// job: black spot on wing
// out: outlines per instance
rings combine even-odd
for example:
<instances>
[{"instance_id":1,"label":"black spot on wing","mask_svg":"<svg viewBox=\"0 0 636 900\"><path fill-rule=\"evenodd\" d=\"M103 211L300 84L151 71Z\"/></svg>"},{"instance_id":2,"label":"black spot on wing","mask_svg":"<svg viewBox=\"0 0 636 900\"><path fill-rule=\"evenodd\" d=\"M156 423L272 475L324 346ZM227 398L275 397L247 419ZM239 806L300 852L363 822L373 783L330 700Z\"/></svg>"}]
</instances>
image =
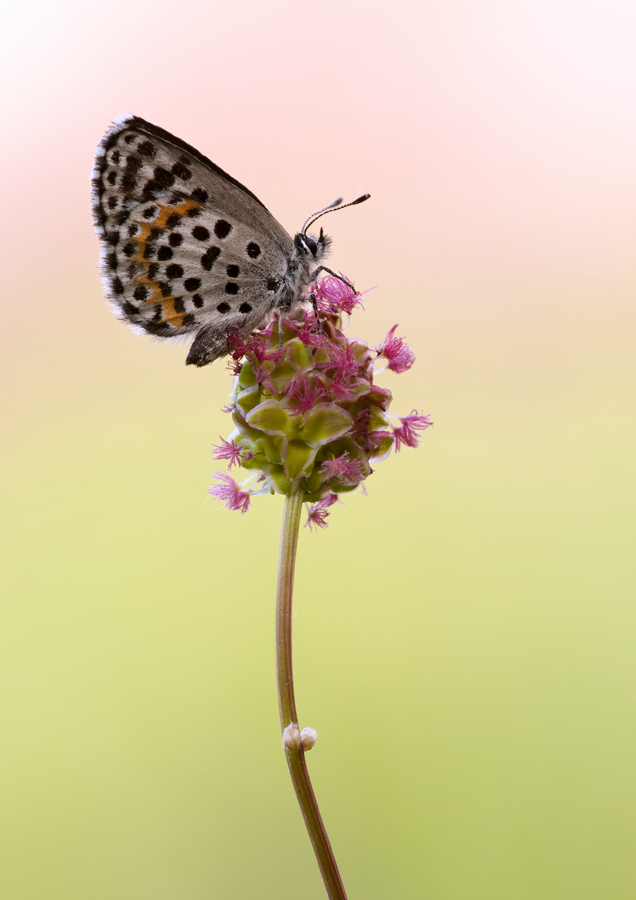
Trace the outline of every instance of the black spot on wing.
<instances>
[{"instance_id":1,"label":"black spot on wing","mask_svg":"<svg viewBox=\"0 0 636 900\"><path fill-rule=\"evenodd\" d=\"M187 166L180 162L176 162L171 168L173 175L180 179L184 181L189 180L192 176L192 172Z\"/></svg>"},{"instance_id":2,"label":"black spot on wing","mask_svg":"<svg viewBox=\"0 0 636 900\"><path fill-rule=\"evenodd\" d=\"M214 263L219 256L221 252L220 248L215 246L211 246L205 253L201 258L201 264L203 268L207 271L211 270Z\"/></svg>"},{"instance_id":3,"label":"black spot on wing","mask_svg":"<svg viewBox=\"0 0 636 900\"><path fill-rule=\"evenodd\" d=\"M171 187L175 180L175 176L165 168L159 166L154 169L153 176L144 186L142 195L146 198L151 198Z\"/></svg>"},{"instance_id":4,"label":"black spot on wing","mask_svg":"<svg viewBox=\"0 0 636 900\"><path fill-rule=\"evenodd\" d=\"M126 160L125 169L126 173L133 175L137 174L143 163L142 159L138 156L134 154L129 154Z\"/></svg>"},{"instance_id":5,"label":"black spot on wing","mask_svg":"<svg viewBox=\"0 0 636 900\"><path fill-rule=\"evenodd\" d=\"M154 158L157 152L156 147L153 143L147 140L139 144L137 148L137 151L147 158Z\"/></svg>"},{"instance_id":6,"label":"black spot on wing","mask_svg":"<svg viewBox=\"0 0 636 900\"><path fill-rule=\"evenodd\" d=\"M214 227L214 231L216 236L221 239L225 239L230 233L233 227L230 223L223 219L219 219L216 223Z\"/></svg>"}]
</instances>

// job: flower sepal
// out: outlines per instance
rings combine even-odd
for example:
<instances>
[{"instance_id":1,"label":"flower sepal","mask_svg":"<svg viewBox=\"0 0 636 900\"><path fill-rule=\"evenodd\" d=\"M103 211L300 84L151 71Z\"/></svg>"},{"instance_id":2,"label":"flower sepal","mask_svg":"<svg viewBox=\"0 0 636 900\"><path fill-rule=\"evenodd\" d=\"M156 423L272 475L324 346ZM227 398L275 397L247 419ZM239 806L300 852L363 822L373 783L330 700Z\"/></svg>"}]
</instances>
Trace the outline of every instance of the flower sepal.
<instances>
[{"instance_id":1,"label":"flower sepal","mask_svg":"<svg viewBox=\"0 0 636 900\"><path fill-rule=\"evenodd\" d=\"M313 446L318 447L336 440L351 430L353 422L352 416L344 409L335 403L322 402L318 404L306 415L299 431L299 437Z\"/></svg>"},{"instance_id":2,"label":"flower sepal","mask_svg":"<svg viewBox=\"0 0 636 900\"><path fill-rule=\"evenodd\" d=\"M262 402L262 394L257 384L246 388L234 394L232 398L236 411L240 412L243 418L247 418L248 413Z\"/></svg>"},{"instance_id":3,"label":"flower sepal","mask_svg":"<svg viewBox=\"0 0 636 900\"><path fill-rule=\"evenodd\" d=\"M284 443L282 454L284 475L292 481L296 480L302 476L308 477L312 474L314 463L318 448L312 447L302 440L289 440Z\"/></svg>"},{"instance_id":4,"label":"flower sepal","mask_svg":"<svg viewBox=\"0 0 636 900\"><path fill-rule=\"evenodd\" d=\"M247 424L253 429L271 436L280 435L289 439L293 439L299 437L302 423L284 406L281 400L273 398L264 401L250 411L246 417Z\"/></svg>"}]
</instances>

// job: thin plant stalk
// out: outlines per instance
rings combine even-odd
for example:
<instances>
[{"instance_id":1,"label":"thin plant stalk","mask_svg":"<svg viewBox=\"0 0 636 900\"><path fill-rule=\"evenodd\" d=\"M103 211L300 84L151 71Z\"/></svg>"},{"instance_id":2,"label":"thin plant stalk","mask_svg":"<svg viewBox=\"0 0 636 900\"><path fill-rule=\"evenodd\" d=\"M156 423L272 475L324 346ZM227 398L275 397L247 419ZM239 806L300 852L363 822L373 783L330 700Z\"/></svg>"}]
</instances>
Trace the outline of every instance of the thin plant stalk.
<instances>
[{"instance_id":1,"label":"thin plant stalk","mask_svg":"<svg viewBox=\"0 0 636 900\"><path fill-rule=\"evenodd\" d=\"M293 586L300 520L304 494L302 487L285 497L280 547L277 592L276 619L276 642L277 680L281 727L283 733L290 724L298 726L293 680L292 651L292 616ZM297 750L286 747L285 751L292 782L318 863L329 900L346 900L346 894L311 784L305 760L305 751L299 738Z\"/></svg>"}]
</instances>

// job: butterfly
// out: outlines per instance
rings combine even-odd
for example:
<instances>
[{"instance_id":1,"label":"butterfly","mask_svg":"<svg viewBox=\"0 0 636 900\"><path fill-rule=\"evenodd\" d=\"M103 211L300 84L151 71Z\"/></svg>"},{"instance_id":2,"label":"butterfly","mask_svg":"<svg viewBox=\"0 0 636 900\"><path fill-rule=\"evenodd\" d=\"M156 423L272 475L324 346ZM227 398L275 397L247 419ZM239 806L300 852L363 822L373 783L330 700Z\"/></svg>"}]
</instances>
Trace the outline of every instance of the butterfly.
<instances>
[{"instance_id":1,"label":"butterfly","mask_svg":"<svg viewBox=\"0 0 636 900\"><path fill-rule=\"evenodd\" d=\"M339 277L320 263L327 256L331 240L322 230L316 238L306 231L325 212L363 202L368 194L340 207L341 199L310 216L293 239L253 193L194 148L163 129L133 114L116 118L97 146L92 184L93 218L101 243L101 265L106 293L120 317L140 332L163 338L195 335L185 363L202 367L229 353L228 334L247 335L267 321L277 309L282 317L307 299L307 289L322 269Z\"/></svg>"}]
</instances>

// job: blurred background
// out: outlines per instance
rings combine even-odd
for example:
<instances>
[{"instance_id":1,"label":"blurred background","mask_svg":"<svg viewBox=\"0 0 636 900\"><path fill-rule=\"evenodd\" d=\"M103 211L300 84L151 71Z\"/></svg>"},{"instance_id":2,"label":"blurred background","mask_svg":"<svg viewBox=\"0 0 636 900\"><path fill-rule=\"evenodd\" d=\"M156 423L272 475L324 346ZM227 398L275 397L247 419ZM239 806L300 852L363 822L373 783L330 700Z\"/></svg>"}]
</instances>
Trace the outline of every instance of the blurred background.
<instances>
[{"instance_id":1,"label":"blurred background","mask_svg":"<svg viewBox=\"0 0 636 900\"><path fill-rule=\"evenodd\" d=\"M184 367L186 348L138 338L113 318L102 296L88 198L93 149L115 115L135 112L188 141L249 187L293 235L308 214L336 198L371 192L372 201L329 220L334 265L370 292L348 331L376 345L395 322L418 357L410 373L377 379L395 392L393 413L430 412L435 422L419 446L379 464L367 488L333 510L327 532L302 530L295 602L295 655L300 724L316 726L321 737L307 762L350 898L453 900L625 900L636 896L635 633L633 546L636 12L627 0L556 0L298 4L290 1L60 3L18 3L4 11L3 271L1 327L3 380L2 565L0 893L9 900L231 900L325 896L280 750L274 668L273 613L281 497L259 498L245 518L221 510L206 496L212 473L211 445L232 428L223 407L232 384L222 362L201 370Z\"/></svg>"}]
</instances>

